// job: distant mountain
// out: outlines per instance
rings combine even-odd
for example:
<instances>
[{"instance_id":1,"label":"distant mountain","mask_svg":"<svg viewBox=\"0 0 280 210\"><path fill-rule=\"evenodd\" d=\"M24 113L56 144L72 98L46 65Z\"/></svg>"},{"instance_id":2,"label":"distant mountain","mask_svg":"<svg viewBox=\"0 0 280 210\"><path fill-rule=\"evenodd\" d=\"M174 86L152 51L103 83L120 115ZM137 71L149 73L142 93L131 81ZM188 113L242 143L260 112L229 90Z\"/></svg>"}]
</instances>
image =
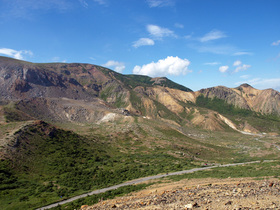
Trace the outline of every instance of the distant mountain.
<instances>
[{"instance_id":1,"label":"distant mountain","mask_svg":"<svg viewBox=\"0 0 280 210\"><path fill-rule=\"evenodd\" d=\"M103 109L120 108L126 109L132 114L149 116L150 117L157 117L159 114L163 116L176 109L183 111L184 108L179 104L177 99L172 97L172 93L168 93L169 88L171 92L178 91L182 94L188 94L192 92L190 89L173 82L166 78L151 78L147 76L135 75L123 75L103 67L89 64L79 64L75 63L71 64L58 63L36 64L4 57L0 57L0 75L1 79L0 84L0 99L3 101L19 101L20 107L26 112L36 116L40 112L39 107L42 107L49 117L48 109L53 109L58 99L63 103L67 99L69 105L69 100L77 100L72 105L73 108L79 99L80 105L85 108L86 103L90 102ZM166 95L164 99L157 97L161 95ZM29 107L29 112L27 106L34 106L35 109ZM168 103L165 99L173 102ZM53 107L49 107L51 103Z\"/></svg>"},{"instance_id":2,"label":"distant mountain","mask_svg":"<svg viewBox=\"0 0 280 210\"><path fill-rule=\"evenodd\" d=\"M262 90L258 90L247 84L243 84L236 88L229 88L221 86L204 89L200 90L199 92L208 98L216 98L224 100L228 103L240 108L250 110L264 114L269 114L276 115L280 116L280 94L278 91L271 89Z\"/></svg>"},{"instance_id":3,"label":"distant mountain","mask_svg":"<svg viewBox=\"0 0 280 210\"><path fill-rule=\"evenodd\" d=\"M26 62L0 56L0 99L2 104L14 103L14 109L5 108L5 113L8 119L12 120L35 119L53 122L100 123L108 114L116 119L123 119L126 115L139 116L151 119L166 120L181 126L196 126L212 130L224 130L227 125L223 117L218 117L217 113L233 118L239 114L245 116L254 114L280 116L280 93L272 89L262 90L255 89L248 84L244 84L236 88L229 88L221 86L204 89L194 92L190 89L174 82L164 77L154 78L138 75L123 75L103 67L89 64L73 63L46 63L42 64Z\"/></svg>"}]
</instances>

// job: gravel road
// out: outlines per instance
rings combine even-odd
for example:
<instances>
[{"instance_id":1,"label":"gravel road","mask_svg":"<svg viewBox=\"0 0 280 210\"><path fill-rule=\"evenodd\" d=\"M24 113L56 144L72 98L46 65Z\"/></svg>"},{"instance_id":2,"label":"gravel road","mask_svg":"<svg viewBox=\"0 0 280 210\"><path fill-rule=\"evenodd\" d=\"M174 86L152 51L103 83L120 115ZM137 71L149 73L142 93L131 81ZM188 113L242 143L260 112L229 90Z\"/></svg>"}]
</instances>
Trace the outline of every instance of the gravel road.
<instances>
[{"instance_id":1,"label":"gravel road","mask_svg":"<svg viewBox=\"0 0 280 210\"><path fill-rule=\"evenodd\" d=\"M51 204L52 205L45 206L37 209L37 210L41 210L48 209L61 205L72 202L78 199L86 197L91 195L103 193L108 191L117 189L117 188L130 185L137 184L147 181L161 178L174 175L178 175L196 172L197 171L207 170L212 168L221 167L225 167L241 165L256 163L260 163L260 161L251 161L253 162L237 163L211 166L186 170L176 172L166 173L168 174L163 174L141 178L134 180L130 181L120 184L105 188L97 190L87 193L77 196L71 198L66 200Z\"/></svg>"}]
</instances>

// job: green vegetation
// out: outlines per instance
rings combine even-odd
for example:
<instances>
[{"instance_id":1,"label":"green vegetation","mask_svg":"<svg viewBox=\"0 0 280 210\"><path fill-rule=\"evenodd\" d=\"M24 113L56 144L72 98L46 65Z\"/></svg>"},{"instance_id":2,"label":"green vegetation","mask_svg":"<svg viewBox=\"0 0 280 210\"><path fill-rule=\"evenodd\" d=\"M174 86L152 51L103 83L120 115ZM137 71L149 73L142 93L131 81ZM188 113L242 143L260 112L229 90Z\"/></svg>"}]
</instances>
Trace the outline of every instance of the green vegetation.
<instances>
[{"instance_id":1,"label":"green vegetation","mask_svg":"<svg viewBox=\"0 0 280 210\"><path fill-rule=\"evenodd\" d=\"M238 124L247 122L252 126L258 130L262 132L279 132L280 130L280 118L276 115L265 115L250 110L244 109L242 109L231 104L229 104L224 100L215 97L215 98L212 99L202 95L198 96L196 102L197 106L202 107L216 111L230 119L236 124L238 125Z\"/></svg>"},{"instance_id":2,"label":"green vegetation","mask_svg":"<svg viewBox=\"0 0 280 210\"><path fill-rule=\"evenodd\" d=\"M15 105L8 105L3 107L4 115L7 122L13 122L22 121L31 120L32 118L28 115L25 113L21 111L16 109L14 106Z\"/></svg>"},{"instance_id":3,"label":"green vegetation","mask_svg":"<svg viewBox=\"0 0 280 210\"><path fill-rule=\"evenodd\" d=\"M109 144L107 139L101 136L97 136L91 139L80 136L72 132L55 128L43 122L36 124L25 129L18 137L18 145L12 154L11 158L0 161L0 186L1 190L0 197L2 208L7 209L26 209L35 208L86 192L121 183L125 181L160 173L185 169L192 167L189 161L167 154L164 149L158 149L151 153L142 154L139 150L137 153L133 153L130 145L134 136L130 133L118 134L118 144L121 144L124 149L128 151L127 153L119 152L119 148Z\"/></svg>"},{"instance_id":4,"label":"green vegetation","mask_svg":"<svg viewBox=\"0 0 280 210\"><path fill-rule=\"evenodd\" d=\"M141 97L138 96L136 92L132 91L130 91L130 101L133 107L140 111L142 115L146 116L144 115L146 115L146 111L142 103Z\"/></svg>"},{"instance_id":5,"label":"green vegetation","mask_svg":"<svg viewBox=\"0 0 280 210\"><path fill-rule=\"evenodd\" d=\"M117 79L121 81L125 84L131 88L134 88L138 86L149 87L151 87L153 83L153 81L151 81L151 77L147 76L139 75L118 75Z\"/></svg>"},{"instance_id":6,"label":"green vegetation","mask_svg":"<svg viewBox=\"0 0 280 210\"><path fill-rule=\"evenodd\" d=\"M192 90L186 87L176 83L172 81L167 78L165 78L166 80L162 83L159 85L171 88L180 90L188 92L192 92Z\"/></svg>"},{"instance_id":7,"label":"green vegetation","mask_svg":"<svg viewBox=\"0 0 280 210\"><path fill-rule=\"evenodd\" d=\"M129 87L134 88L138 86L149 87L156 85L167 87L184 91L189 92L193 91L192 90L183 86L172 81L167 78L163 78L163 80L158 84L154 84L154 82L151 77L140 75L122 75L118 77L117 78L129 86Z\"/></svg>"},{"instance_id":8,"label":"green vegetation","mask_svg":"<svg viewBox=\"0 0 280 210\"><path fill-rule=\"evenodd\" d=\"M182 119L174 113L167 108L167 107L155 100L154 99L154 103L157 109L157 113L160 117L175 121L176 122L180 124L182 121Z\"/></svg>"},{"instance_id":9,"label":"green vegetation","mask_svg":"<svg viewBox=\"0 0 280 210\"><path fill-rule=\"evenodd\" d=\"M228 162L247 161L261 159L257 157L252 157L247 153L235 153L240 150L216 144L217 139L205 138L204 142L187 136L177 130L154 121L145 121L143 125L134 125L131 130L113 133L109 127L109 136L101 127L94 129L85 137L72 132L59 129L42 122L21 129L22 132L18 132L19 143L9 159L0 161L0 201L3 209L31 209L39 207L90 191L110 186L141 177L163 173L183 170L200 166L201 162L194 160L197 158L208 161ZM94 204L100 197L94 197L90 197L69 205L73 209L82 204ZM132 187L102 195L100 195L104 198L113 194L125 193L136 188ZM227 132L224 136L220 135L218 140L220 144L228 140L227 144L233 144L229 137ZM249 148L250 145L245 144L245 138L238 140L238 132L233 138L239 146L240 142ZM231 176L234 172L220 172L226 176ZM147 135L147 127L151 129ZM254 143L249 139L248 144ZM264 171L269 171L267 166ZM246 174L243 170L239 173ZM122 130L122 126L117 129ZM227 170L223 168L218 170ZM206 173L205 177L210 174Z\"/></svg>"},{"instance_id":10,"label":"green vegetation","mask_svg":"<svg viewBox=\"0 0 280 210\"><path fill-rule=\"evenodd\" d=\"M242 109L226 102L225 100L220 99L216 97L211 99L212 98L205 97L201 93L201 95L197 97L196 102L197 106L204 107L218 112L221 114L227 114L243 116L251 116L256 115L256 113L250 110L244 109Z\"/></svg>"},{"instance_id":11,"label":"green vegetation","mask_svg":"<svg viewBox=\"0 0 280 210\"><path fill-rule=\"evenodd\" d=\"M265 162L238 166L224 167L219 167L203 171L199 171L194 173L187 174L175 176L171 176L168 178L174 181L178 181L183 179L204 178L225 178L232 177L230 178L245 177L258 177L258 178L262 177L271 176L278 177L280 173L280 169L279 167L280 163L279 161L276 161L272 162Z\"/></svg>"}]
</instances>

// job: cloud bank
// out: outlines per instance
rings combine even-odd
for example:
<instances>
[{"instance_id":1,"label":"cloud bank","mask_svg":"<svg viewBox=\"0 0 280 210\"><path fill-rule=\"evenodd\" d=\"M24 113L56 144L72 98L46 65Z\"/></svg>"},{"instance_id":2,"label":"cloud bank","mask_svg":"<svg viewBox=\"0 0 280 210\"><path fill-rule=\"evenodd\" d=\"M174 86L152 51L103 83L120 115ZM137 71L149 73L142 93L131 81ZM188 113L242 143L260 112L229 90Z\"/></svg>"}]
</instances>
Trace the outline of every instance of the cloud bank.
<instances>
[{"instance_id":1,"label":"cloud bank","mask_svg":"<svg viewBox=\"0 0 280 210\"><path fill-rule=\"evenodd\" d=\"M167 58L158 60L156 63L154 62L147 64L143 65L142 67L138 65L134 67L133 72L135 74L145 75L153 77L157 77L171 75L179 76L180 75L184 75L192 71L188 69L189 64L190 66L190 61L187 59L182 59L178 57L168 56Z\"/></svg>"}]
</instances>

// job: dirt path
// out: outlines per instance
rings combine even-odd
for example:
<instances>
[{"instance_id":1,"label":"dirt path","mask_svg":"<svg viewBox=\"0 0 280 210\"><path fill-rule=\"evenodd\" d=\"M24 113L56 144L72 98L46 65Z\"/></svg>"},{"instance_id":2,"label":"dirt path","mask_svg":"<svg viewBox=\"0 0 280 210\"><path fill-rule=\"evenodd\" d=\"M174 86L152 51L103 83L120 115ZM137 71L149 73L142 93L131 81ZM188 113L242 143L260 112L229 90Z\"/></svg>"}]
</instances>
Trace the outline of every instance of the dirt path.
<instances>
[{"instance_id":1,"label":"dirt path","mask_svg":"<svg viewBox=\"0 0 280 210\"><path fill-rule=\"evenodd\" d=\"M266 141L262 140L258 139L260 138L255 138L255 140L260 142L269 144L273 146L278 150L280 151L280 146L274 143L270 143Z\"/></svg>"}]
</instances>

